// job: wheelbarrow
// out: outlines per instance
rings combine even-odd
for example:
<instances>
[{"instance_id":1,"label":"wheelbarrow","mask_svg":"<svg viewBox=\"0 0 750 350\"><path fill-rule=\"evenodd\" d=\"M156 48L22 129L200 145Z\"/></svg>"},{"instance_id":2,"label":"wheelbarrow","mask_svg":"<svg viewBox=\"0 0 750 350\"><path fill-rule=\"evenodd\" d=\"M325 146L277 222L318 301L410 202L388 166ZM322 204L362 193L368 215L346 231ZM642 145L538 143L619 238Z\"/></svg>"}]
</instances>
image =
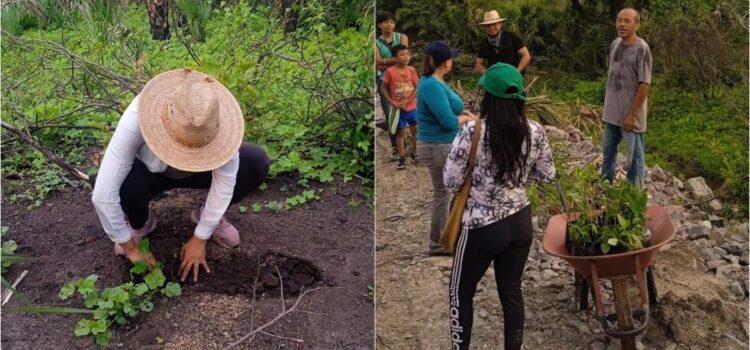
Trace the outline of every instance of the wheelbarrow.
<instances>
[{"instance_id":1,"label":"wheelbarrow","mask_svg":"<svg viewBox=\"0 0 750 350\"><path fill-rule=\"evenodd\" d=\"M620 339L623 350L635 350L635 337L645 331L649 316L649 300L647 296L644 272L652 263L659 249L674 238L674 228L669 215L664 207L656 206L649 206L646 211L646 226L651 232L651 245L642 249L616 254L592 256L572 256L566 246L566 228L568 222L576 219L581 213L558 214L550 218L543 237L542 246L546 253L566 260L586 281L593 291L597 318L608 335ZM606 314L602 301L601 281L602 277L612 280L616 313ZM635 275L640 295L641 309L632 313L627 292L628 280ZM617 328L610 327L610 322L617 322Z\"/></svg>"}]
</instances>

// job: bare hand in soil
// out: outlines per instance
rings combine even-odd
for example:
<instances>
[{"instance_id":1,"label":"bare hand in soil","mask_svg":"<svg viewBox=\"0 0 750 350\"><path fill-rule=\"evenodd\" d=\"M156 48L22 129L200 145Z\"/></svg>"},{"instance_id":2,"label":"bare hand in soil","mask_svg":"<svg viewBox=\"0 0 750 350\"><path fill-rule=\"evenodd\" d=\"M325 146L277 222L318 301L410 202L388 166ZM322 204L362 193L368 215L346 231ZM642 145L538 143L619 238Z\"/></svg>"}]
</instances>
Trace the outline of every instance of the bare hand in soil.
<instances>
[{"instance_id":1,"label":"bare hand in soil","mask_svg":"<svg viewBox=\"0 0 750 350\"><path fill-rule=\"evenodd\" d=\"M153 255L149 252L144 253L138 248L138 244L132 239L129 241L121 244L121 245L127 256L130 261L134 264L138 262L147 262L150 270L151 270L155 267L157 262Z\"/></svg>"},{"instance_id":2,"label":"bare hand in soil","mask_svg":"<svg viewBox=\"0 0 750 350\"><path fill-rule=\"evenodd\" d=\"M199 270L202 265L207 273L212 273L205 258L205 247L206 241L195 236L194 236L181 248L181 262L179 272L182 282L185 281L191 269L192 269L194 282L198 281Z\"/></svg>"}]
</instances>

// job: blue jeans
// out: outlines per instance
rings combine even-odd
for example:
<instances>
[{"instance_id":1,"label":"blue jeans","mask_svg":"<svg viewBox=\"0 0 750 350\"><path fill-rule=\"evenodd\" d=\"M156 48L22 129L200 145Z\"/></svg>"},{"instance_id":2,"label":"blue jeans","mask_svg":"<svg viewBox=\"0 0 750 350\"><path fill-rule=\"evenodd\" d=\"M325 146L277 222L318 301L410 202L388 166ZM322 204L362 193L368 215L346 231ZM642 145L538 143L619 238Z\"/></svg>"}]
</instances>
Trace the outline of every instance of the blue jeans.
<instances>
[{"instance_id":1,"label":"blue jeans","mask_svg":"<svg viewBox=\"0 0 750 350\"><path fill-rule=\"evenodd\" d=\"M645 163L644 142L643 133L625 131L624 129L616 125L605 123L604 134L602 144L603 159L602 172L602 177L610 182L614 179L618 146L621 140L624 140L627 148L627 162L626 169L628 182L632 184L637 184L642 186L645 178Z\"/></svg>"}]
</instances>

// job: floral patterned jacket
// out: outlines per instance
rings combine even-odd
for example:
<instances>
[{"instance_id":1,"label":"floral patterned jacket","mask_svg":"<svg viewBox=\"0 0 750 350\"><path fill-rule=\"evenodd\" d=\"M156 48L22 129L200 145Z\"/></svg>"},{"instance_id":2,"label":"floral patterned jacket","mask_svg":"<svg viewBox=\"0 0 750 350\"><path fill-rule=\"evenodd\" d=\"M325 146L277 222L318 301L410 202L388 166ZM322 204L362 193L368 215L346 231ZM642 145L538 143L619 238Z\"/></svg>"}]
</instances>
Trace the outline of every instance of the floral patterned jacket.
<instances>
[{"instance_id":1,"label":"floral patterned jacket","mask_svg":"<svg viewBox=\"0 0 750 350\"><path fill-rule=\"evenodd\" d=\"M462 225L470 230L491 224L515 213L529 205L525 188L521 185L517 187L508 182L502 183L497 183L494 178L497 168L493 160L490 149L485 143L486 123L482 123L482 129L473 174L472 184L462 220ZM531 144L527 160L527 168L523 169L522 179L524 184L529 181L550 182L554 179L556 172L552 156L552 152L543 127L535 121L528 120ZM459 190L464 181L475 123L473 121L467 123L459 132L454 140L444 168L443 177L444 184L448 190L455 193ZM525 153L526 147L524 142L523 149Z\"/></svg>"}]
</instances>

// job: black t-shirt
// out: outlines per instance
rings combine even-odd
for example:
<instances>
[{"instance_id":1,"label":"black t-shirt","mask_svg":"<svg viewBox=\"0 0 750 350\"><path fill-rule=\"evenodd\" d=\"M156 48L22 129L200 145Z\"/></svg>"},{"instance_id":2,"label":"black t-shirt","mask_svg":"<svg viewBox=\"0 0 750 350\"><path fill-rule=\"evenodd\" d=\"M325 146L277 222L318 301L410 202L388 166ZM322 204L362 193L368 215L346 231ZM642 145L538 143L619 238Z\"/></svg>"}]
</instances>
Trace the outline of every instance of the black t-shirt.
<instances>
[{"instance_id":1,"label":"black t-shirt","mask_svg":"<svg viewBox=\"0 0 750 350\"><path fill-rule=\"evenodd\" d=\"M484 59L487 63L487 68L498 62L506 63L518 67L521 58L517 51L526 46L520 36L512 32L502 31L500 39L500 45L497 47L491 45L488 38L485 38L480 44L478 54L478 58Z\"/></svg>"}]
</instances>

